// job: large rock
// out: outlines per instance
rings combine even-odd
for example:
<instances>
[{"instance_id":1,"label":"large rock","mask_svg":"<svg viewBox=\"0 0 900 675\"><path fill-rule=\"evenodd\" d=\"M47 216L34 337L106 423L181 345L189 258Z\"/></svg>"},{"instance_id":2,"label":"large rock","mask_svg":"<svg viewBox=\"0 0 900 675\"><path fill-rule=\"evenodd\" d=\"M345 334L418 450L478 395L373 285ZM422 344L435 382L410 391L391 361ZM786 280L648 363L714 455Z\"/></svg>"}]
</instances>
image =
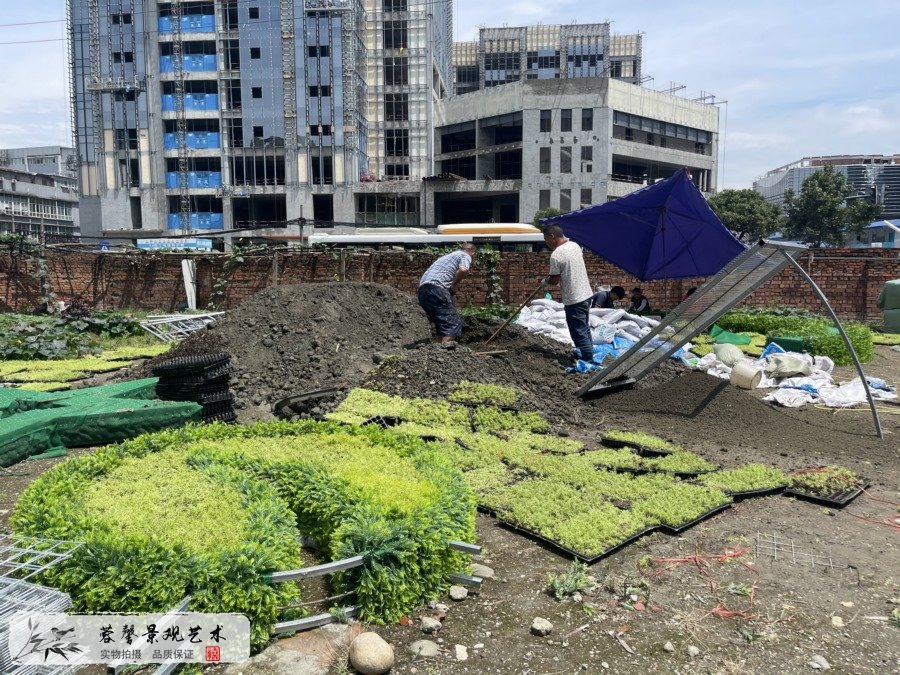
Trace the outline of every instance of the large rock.
<instances>
[{"instance_id":1,"label":"large rock","mask_svg":"<svg viewBox=\"0 0 900 675\"><path fill-rule=\"evenodd\" d=\"M531 634L542 637L549 635L551 632L553 627L551 622L541 617L538 617L533 620L531 627Z\"/></svg>"},{"instance_id":2,"label":"large rock","mask_svg":"<svg viewBox=\"0 0 900 675\"><path fill-rule=\"evenodd\" d=\"M423 633L430 634L434 633L440 630L442 624L438 619L430 617L423 617L421 620L421 629Z\"/></svg>"},{"instance_id":3,"label":"large rock","mask_svg":"<svg viewBox=\"0 0 900 675\"><path fill-rule=\"evenodd\" d=\"M480 578L485 579L493 578L495 573L492 568L482 564L477 563L473 563L471 567L472 569L472 575Z\"/></svg>"},{"instance_id":4,"label":"large rock","mask_svg":"<svg viewBox=\"0 0 900 675\"><path fill-rule=\"evenodd\" d=\"M394 652L392 647L382 638L374 632L366 632L357 636L351 644L349 652L349 659L352 666L363 675L381 675L388 672L394 664Z\"/></svg>"},{"instance_id":5,"label":"large rock","mask_svg":"<svg viewBox=\"0 0 900 675\"><path fill-rule=\"evenodd\" d=\"M412 654L423 657L436 657L440 652L440 648L438 644L430 640L426 640L417 640L409 645L409 649Z\"/></svg>"},{"instance_id":6,"label":"large rock","mask_svg":"<svg viewBox=\"0 0 900 675\"><path fill-rule=\"evenodd\" d=\"M468 595L468 591L465 587L457 585L452 585L449 590L449 594L451 599L455 601L461 601L465 599Z\"/></svg>"}]
</instances>

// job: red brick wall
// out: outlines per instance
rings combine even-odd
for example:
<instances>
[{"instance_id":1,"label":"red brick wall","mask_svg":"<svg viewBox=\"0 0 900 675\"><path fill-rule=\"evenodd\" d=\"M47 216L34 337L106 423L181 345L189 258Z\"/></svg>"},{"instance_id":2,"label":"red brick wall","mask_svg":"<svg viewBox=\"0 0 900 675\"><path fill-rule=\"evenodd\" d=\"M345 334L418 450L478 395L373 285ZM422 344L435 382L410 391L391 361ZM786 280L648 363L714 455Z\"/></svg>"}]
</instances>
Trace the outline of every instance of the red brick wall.
<instances>
[{"instance_id":1,"label":"red brick wall","mask_svg":"<svg viewBox=\"0 0 900 675\"><path fill-rule=\"evenodd\" d=\"M196 261L199 305L206 306L225 261L225 256L140 253L69 253L53 252L48 255L47 272L50 285L60 301L80 295L98 309L127 308L174 311L185 298L181 272L181 259L191 256ZM374 281L414 293L420 276L434 258L433 254L410 252L389 252L315 251L248 257L232 271L225 289L225 307L232 307L269 285L339 280ZM900 278L900 260L896 251L835 249L811 252L802 259L803 265L826 294L840 317L877 322L882 318L874 302L885 281ZM40 293L34 260L9 250L0 252L0 311L27 311L39 305ZM668 308L678 303L690 287L699 285L703 279L639 282L612 265L592 255L585 256L592 284L622 285L627 290L639 284L655 307ZM547 253L503 253L499 268L503 298L512 304L524 300L547 270ZM819 310L818 300L793 270L786 270L752 296L746 304L766 306L785 305ZM461 304L484 304L488 293L485 271L475 268L459 291Z\"/></svg>"}]
</instances>

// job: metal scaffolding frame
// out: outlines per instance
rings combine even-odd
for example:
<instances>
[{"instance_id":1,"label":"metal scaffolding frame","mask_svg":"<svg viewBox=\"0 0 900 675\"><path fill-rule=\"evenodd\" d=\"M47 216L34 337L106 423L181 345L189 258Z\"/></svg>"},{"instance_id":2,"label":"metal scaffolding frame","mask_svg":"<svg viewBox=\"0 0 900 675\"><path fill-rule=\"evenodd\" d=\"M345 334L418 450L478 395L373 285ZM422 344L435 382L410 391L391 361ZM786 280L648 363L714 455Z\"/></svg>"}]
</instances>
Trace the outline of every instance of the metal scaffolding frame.
<instances>
[{"instance_id":1,"label":"metal scaffolding frame","mask_svg":"<svg viewBox=\"0 0 900 675\"><path fill-rule=\"evenodd\" d=\"M858 356L843 327L825 295L795 258L806 247L761 241L737 257L692 295L665 316L656 328L643 337L627 351L594 376L575 393L582 397L591 396L632 384L675 353L717 320L786 268L791 267L808 283L827 311L843 339L864 387L872 413L876 432L879 438L884 438L877 410Z\"/></svg>"}]
</instances>

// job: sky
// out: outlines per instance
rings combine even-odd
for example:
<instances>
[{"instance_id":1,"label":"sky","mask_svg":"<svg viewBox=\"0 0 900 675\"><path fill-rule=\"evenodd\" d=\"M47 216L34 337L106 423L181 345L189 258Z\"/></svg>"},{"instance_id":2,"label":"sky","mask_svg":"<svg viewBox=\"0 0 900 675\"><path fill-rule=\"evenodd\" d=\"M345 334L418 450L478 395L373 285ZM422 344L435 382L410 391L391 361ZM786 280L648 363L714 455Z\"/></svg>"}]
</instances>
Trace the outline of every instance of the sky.
<instances>
[{"instance_id":1,"label":"sky","mask_svg":"<svg viewBox=\"0 0 900 675\"><path fill-rule=\"evenodd\" d=\"M627 3L601 3L585 0L494 0L486 5L480 0L455 0L454 29L456 40L475 39L479 26L490 26L611 21L613 33L644 32L643 73L655 77L647 86L662 90L675 84L686 86L679 94L695 99L703 92L715 94L720 102L721 165L720 187L749 188L755 178L769 170L805 156L837 154L900 154L900 8L896 0L857 2L826 0L643 0ZM66 83L66 57L64 41L65 0L0 0L0 105L0 147L71 144ZM24 26L1 25L37 21L55 22ZM2 43L47 39L58 41L21 44Z\"/></svg>"}]
</instances>

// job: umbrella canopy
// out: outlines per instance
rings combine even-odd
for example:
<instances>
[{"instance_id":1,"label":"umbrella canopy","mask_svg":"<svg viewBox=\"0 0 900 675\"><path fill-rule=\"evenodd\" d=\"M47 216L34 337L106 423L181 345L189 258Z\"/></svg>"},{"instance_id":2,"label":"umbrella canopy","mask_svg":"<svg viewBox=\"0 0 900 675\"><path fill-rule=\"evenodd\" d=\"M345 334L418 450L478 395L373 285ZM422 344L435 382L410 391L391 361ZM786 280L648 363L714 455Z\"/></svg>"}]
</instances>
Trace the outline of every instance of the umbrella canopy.
<instances>
[{"instance_id":1,"label":"umbrella canopy","mask_svg":"<svg viewBox=\"0 0 900 675\"><path fill-rule=\"evenodd\" d=\"M681 169L672 176L614 201L542 220L544 224L559 224L568 238L642 280L671 279L712 275L718 272L746 248L720 221L692 181L687 170Z\"/></svg>"}]
</instances>

